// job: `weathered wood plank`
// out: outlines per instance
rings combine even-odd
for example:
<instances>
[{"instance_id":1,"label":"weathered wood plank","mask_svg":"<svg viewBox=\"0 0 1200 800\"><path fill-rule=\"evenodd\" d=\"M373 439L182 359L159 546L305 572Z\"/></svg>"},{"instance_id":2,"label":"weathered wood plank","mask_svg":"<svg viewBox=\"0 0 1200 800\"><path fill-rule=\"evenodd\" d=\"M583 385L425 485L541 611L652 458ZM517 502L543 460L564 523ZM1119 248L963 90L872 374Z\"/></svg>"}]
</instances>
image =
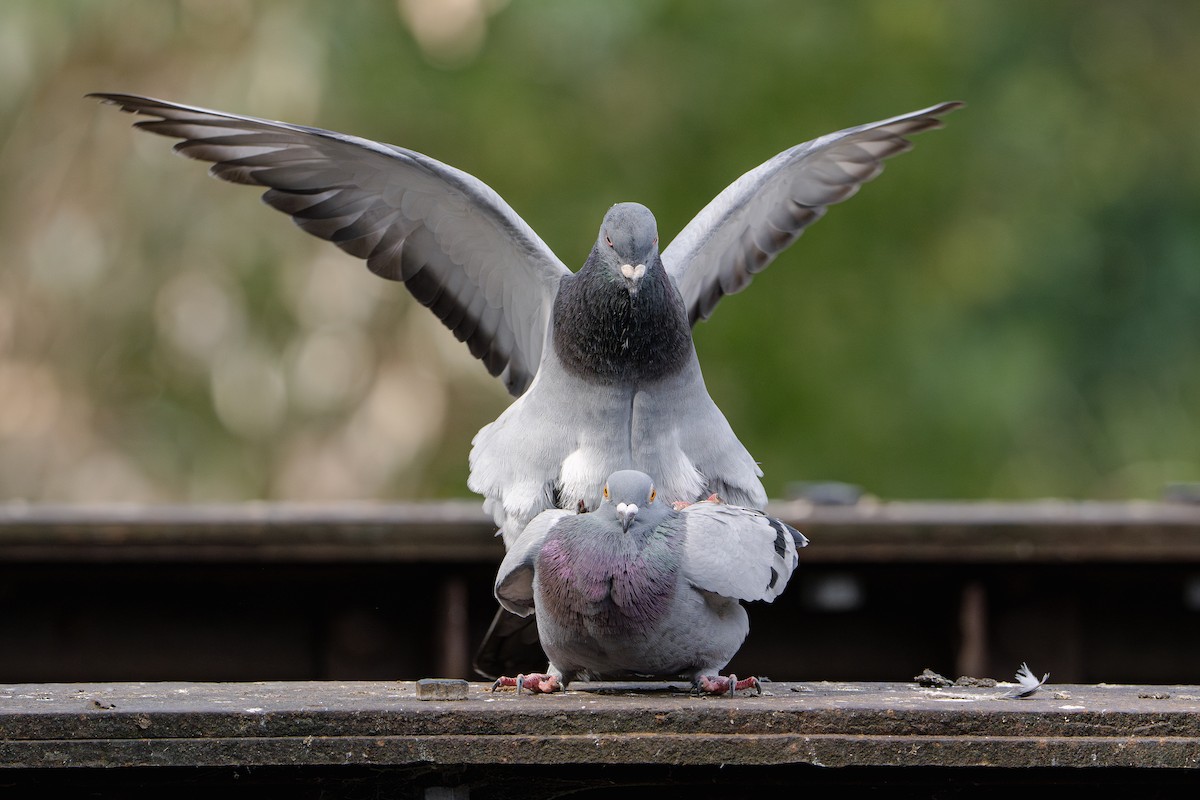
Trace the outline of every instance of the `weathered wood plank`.
<instances>
[{"instance_id":1,"label":"weathered wood plank","mask_svg":"<svg viewBox=\"0 0 1200 800\"><path fill-rule=\"evenodd\" d=\"M436 503L311 505L261 503L219 506L89 506L73 507L0 505L0 561L187 561L316 562L389 561L498 562L503 545L493 536L495 528L473 500ZM805 532L814 543L803 555L807 563L973 562L980 563L1132 562L1149 563L1200 562L1200 505L1180 503L1051 501L1014 503L867 502L851 506L817 506L804 502L776 503L770 510Z\"/></svg>"},{"instance_id":2,"label":"weathered wood plank","mask_svg":"<svg viewBox=\"0 0 1200 800\"><path fill-rule=\"evenodd\" d=\"M1200 686L1048 686L1031 699L1001 699L1004 689L925 689L912 684L771 683L763 697L713 698L596 684L553 697L490 693L486 684L473 684L465 701L420 701L411 682L282 682L234 684L55 684L0 686L0 768L355 765L475 765L650 764L683 766L804 764L849 767L1200 767Z\"/></svg>"},{"instance_id":3,"label":"weathered wood plank","mask_svg":"<svg viewBox=\"0 0 1200 800\"><path fill-rule=\"evenodd\" d=\"M396 561L497 562L503 555L503 544L494 536L495 528L476 503L448 502L443 503L314 505L275 503L181 506L27 506L16 504L0 506L0 560L21 561L277 561L297 562Z\"/></svg>"}]
</instances>

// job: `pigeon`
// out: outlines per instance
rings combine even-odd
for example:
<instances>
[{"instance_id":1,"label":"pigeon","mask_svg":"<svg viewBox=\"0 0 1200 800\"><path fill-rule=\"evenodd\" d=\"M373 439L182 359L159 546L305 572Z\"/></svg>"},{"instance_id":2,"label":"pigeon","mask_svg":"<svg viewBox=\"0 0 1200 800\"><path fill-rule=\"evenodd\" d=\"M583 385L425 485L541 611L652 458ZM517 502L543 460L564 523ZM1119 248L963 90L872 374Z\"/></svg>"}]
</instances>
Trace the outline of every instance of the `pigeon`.
<instances>
[{"instance_id":1,"label":"pigeon","mask_svg":"<svg viewBox=\"0 0 1200 800\"><path fill-rule=\"evenodd\" d=\"M493 688L508 686L540 692L563 690L572 680L686 679L701 693L723 694L758 685L757 679L719 675L743 643L750 627L742 601L772 601L782 593L798 563L798 549L809 542L798 530L759 511L712 501L697 502L678 510L660 498L652 478L642 471L615 471L603 485L601 503L595 511L579 514L561 510L545 511L529 523L505 556L496 578L494 593L504 608L519 616L535 615L540 640L549 660L548 672L499 678Z\"/></svg>"},{"instance_id":2,"label":"pigeon","mask_svg":"<svg viewBox=\"0 0 1200 800\"><path fill-rule=\"evenodd\" d=\"M517 400L477 433L470 452L468 487L480 495L509 548L529 522L546 509L586 510L597 508L604 479L618 469L638 469L654 476L660 492L670 500L690 503L714 494L736 505L759 509L767 504L759 467L706 391L691 336L693 325L709 317L722 297L740 291L832 204L848 198L882 170L882 160L911 148L907 136L941 126L941 117L963 105L951 102L823 136L784 151L737 179L706 205L669 245L662 249L653 212L637 203L620 203L607 210L585 264L574 274L498 194L476 177L412 150L326 130L215 111L135 95L98 93L91 96L146 118L135 127L179 140L177 153L213 164L209 173L222 180L265 188L264 202L291 216L298 226L363 260L374 274L404 283L417 300L431 309ZM486 664L514 623L497 617L475 663L482 674L497 674Z\"/></svg>"}]
</instances>

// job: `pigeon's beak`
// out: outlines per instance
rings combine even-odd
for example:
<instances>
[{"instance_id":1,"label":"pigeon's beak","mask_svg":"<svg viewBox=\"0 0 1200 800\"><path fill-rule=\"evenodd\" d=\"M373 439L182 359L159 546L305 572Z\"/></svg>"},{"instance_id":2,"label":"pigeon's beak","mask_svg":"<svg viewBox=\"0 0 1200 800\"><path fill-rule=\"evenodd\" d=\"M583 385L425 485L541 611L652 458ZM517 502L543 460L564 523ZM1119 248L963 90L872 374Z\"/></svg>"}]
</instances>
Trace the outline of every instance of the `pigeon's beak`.
<instances>
[{"instance_id":1,"label":"pigeon's beak","mask_svg":"<svg viewBox=\"0 0 1200 800\"><path fill-rule=\"evenodd\" d=\"M625 280L627 290L632 294L636 294L641 281L646 272L646 268L644 264L630 265L632 264L625 264L620 267L621 273Z\"/></svg>"},{"instance_id":2,"label":"pigeon's beak","mask_svg":"<svg viewBox=\"0 0 1200 800\"><path fill-rule=\"evenodd\" d=\"M616 507L617 515L622 527L623 532L627 532L637 515L639 507L635 504L621 502Z\"/></svg>"}]
</instances>

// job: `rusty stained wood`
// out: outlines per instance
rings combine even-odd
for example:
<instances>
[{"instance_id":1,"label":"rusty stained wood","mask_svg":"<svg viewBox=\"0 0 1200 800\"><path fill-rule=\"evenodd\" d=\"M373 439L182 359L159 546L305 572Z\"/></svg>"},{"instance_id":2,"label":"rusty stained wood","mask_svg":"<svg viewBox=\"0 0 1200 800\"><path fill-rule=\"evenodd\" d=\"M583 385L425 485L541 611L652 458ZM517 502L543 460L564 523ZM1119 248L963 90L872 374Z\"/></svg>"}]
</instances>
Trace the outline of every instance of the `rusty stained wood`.
<instances>
[{"instance_id":1,"label":"rusty stained wood","mask_svg":"<svg viewBox=\"0 0 1200 800\"><path fill-rule=\"evenodd\" d=\"M208 506L40 506L15 503L0 506L0 561L120 561L359 562L366 561L475 563L499 561L504 550L492 524L474 500L431 503L313 505L278 503ZM770 511L807 533L813 544L802 553L807 563L968 562L987 563L1131 562L1200 562L1200 504L1127 502L879 502L868 499L853 506L816 506L803 501L772 504Z\"/></svg>"},{"instance_id":2,"label":"rusty stained wood","mask_svg":"<svg viewBox=\"0 0 1200 800\"><path fill-rule=\"evenodd\" d=\"M914 684L770 683L763 697L716 698L624 687L578 684L585 689L552 696L492 694L487 684L470 684L468 699L456 702L419 701L412 682L295 682L227 684L55 684L0 686L0 768L282 765L546 765L579 764L895 766L1197 768L1200 764L1200 686L1047 686L1031 699L999 699L1005 689L923 689Z\"/></svg>"}]
</instances>

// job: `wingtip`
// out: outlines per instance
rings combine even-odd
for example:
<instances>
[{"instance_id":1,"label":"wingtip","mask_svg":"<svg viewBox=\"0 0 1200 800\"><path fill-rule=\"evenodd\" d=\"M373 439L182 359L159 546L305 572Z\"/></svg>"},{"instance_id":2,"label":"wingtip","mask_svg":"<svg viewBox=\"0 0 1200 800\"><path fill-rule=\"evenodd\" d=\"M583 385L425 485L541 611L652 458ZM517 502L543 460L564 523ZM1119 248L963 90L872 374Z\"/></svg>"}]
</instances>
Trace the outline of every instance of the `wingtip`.
<instances>
[{"instance_id":1,"label":"wingtip","mask_svg":"<svg viewBox=\"0 0 1200 800\"><path fill-rule=\"evenodd\" d=\"M116 106L119 110L130 113L138 113L139 108L130 102L136 99L132 96L118 93L98 92L90 92L84 95L84 99L93 99L97 100L102 104Z\"/></svg>"},{"instance_id":2,"label":"wingtip","mask_svg":"<svg viewBox=\"0 0 1200 800\"><path fill-rule=\"evenodd\" d=\"M962 101L947 101L908 115L904 118L918 124L918 128L909 131L904 135L909 135L943 127L945 123L943 117L957 110L965 107L966 103Z\"/></svg>"},{"instance_id":3,"label":"wingtip","mask_svg":"<svg viewBox=\"0 0 1200 800\"><path fill-rule=\"evenodd\" d=\"M927 109L924 115L930 117L937 119L940 124L940 117L966 107L966 102L957 100L944 102Z\"/></svg>"},{"instance_id":4,"label":"wingtip","mask_svg":"<svg viewBox=\"0 0 1200 800\"><path fill-rule=\"evenodd\" d=\"M84 98L89 98L96 99L107 104L119 104L122 98L128 97L120 93L100 92L89 92L84 95Z\"/></svg>"},{"instance_id":5,"label":"wingtip","mask_svg":"<svg viewBox=\"0 0 1200 800\"><path fill-rule=\"evenodd\" d=\"M174 107L187 110L187 107L156 98L145 96L122 93L98 92L89 92L83 97L98 100L103 104L115 106L122 111L133 114L145 114L153 116L157 116L156 108L167 108Z\"/></svg>"}]
</instances>

